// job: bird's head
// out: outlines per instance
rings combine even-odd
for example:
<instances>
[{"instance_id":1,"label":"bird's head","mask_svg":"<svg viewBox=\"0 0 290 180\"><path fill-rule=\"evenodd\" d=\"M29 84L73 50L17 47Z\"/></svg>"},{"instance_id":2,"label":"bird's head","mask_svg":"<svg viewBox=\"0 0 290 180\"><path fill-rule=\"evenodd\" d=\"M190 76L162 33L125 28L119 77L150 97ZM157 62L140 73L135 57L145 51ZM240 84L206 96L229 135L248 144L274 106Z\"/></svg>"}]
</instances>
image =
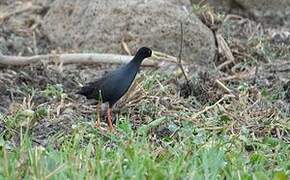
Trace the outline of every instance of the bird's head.
<instances>
[{"instance_id":1,"label":"bird's head","mask_svg":"<svg viewBox=\"0 0 290 180\"><path fill-rule=\"evenodd\" d=\"M143 48L140 48L137 52L135 57L137 57L143 60L144 59L150 57L151 57L152 53L152 50L151 49L146 47L141 47Z\"/></svg>"}]
</instances>

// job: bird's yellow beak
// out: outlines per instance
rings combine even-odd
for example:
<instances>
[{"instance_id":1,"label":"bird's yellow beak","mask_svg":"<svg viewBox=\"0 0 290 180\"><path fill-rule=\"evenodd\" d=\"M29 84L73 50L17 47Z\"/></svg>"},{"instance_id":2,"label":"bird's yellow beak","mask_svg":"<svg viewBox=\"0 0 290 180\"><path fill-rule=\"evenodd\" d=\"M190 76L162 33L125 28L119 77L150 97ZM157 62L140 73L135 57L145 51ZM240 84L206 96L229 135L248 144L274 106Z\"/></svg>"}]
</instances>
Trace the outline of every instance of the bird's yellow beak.
<instances>
[{"instance_id":1,"label":"bird's yellow beak","mask_svg":"<svg viewBox=\"0 0 290 180\"><path fill-rule=\"evenodd\" d=\"M151 57L156 58L158 57L158 52L157 51L153 51L152 49L152 52Z\"/></svg>"}]
</instances>

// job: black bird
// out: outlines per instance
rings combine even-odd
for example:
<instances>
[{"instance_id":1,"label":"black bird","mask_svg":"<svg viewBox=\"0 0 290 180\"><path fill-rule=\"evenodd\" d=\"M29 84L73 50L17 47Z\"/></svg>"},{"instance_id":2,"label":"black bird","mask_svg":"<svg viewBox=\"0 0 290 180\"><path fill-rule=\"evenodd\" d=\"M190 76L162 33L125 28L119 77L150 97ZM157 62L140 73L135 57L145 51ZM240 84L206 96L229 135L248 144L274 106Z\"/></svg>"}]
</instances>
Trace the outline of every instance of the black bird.
<instances>
[{"instance_id":1,"label":"black bird","mask_svg":"<svg viewBox=\"0 0 290 180\"><path fill-rule=\"evenodd\" d=\"M127 92L133 81L139 69L141 64L144 59L150 57L152 54L151 48L143 47L138 50L138 51L133 59L127 64L107 74L101 78L93 82L91 82L81 88L77 93L86 96L87 99L96 99L96 100L104 103L107 102L109 103L109 107L107 113L108 118L107 123L111 131L113 131L112 118L112 108L115 103Z\"/></svg>"}]
</instances>

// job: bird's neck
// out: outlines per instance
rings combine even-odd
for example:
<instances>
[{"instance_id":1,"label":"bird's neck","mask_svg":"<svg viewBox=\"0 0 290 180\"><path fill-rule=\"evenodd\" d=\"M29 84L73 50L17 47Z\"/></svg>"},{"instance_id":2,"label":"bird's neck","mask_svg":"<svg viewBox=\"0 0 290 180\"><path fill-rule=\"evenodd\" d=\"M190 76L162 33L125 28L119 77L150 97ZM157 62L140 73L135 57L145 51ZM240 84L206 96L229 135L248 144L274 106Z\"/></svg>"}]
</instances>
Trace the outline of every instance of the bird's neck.
<instances>
[{"instance_id":1,"label":"bird's neck","mask_svg":"<svg viewBox=\"0 0 290 180\"><path fill-rule=\"evenodd\" d=\"M127 65L135 67L136 67L138 70L144 58L141 58L137 56L136 56L130 61L131 62Z\"/></svg>"}]
</instances>

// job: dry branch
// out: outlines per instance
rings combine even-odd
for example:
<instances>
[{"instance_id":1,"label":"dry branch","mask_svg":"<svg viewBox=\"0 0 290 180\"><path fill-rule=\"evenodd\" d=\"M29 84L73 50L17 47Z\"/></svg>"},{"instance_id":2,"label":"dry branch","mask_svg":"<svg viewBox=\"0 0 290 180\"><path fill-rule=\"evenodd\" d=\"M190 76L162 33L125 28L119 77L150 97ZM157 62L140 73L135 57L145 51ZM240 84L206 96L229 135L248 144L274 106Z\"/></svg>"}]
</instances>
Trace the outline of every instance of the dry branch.
<instances>
[{"instance_id":1,"label":"dry branch","mask_svg":"<svg viewBox=\"0 0 290 180\"><path fill-rule=\"evenodd\" d=\"M232 92L227 86L223 84L220 80L216 79L215 82L222 88L227 92L230 94L232 94Z\"/></svg>"},{"instance_id":2,"label":"dry branch","mask_svg":"<svg viewBox=\"0 0 290 180\"><path fill-rule=\"evenodd\" d=\"M234 95L230 94L228 95L226 95L217 101L217 102L210 106L207 106L202 110L194 114L193 115L191 118L193 120L200 116L201 115L214 108L218 105L223 101L228 98L231 98L236 97Z\"/></svg>"},{"instance_id":3,"label":"dry branch","mask_svg":"<svg viewBox=\"0 0 290 180\"><path fill-rule=\"evenodd\" d=\"M225 40L222 36L223 35L217 34L216 37L218 45L218 50L220 54L224 54L227 60L228 61L226 61L218 66L217 69L220 70L229 64L233 63L235 59L232 53L230 48Z\"/></svg>"},{"instance_id":4,"label":"dry branch","mask_svg":"<svg viewBox=\"0 0 290 180\"><path fill-rule=\"evenodd\" d=\"M237 80L241 80L250 79L254 77L255 76L256 68L253 68L248 71L243 72L234 74L234 75L229 76L225 77L219 78L219 81L226 81Z\"/></svg>"},{"instance_id":5,"label":"dry branch","mask_svg":"<svg viewBox=\"0 0 290 180\"><path fill-rule=\"evenodd\" d=\"M106 54L86 53L77 53L73 54L57 54L39 55L27 57L19 56L9 56L1 55L0 53L0 64L7 65L27 65L39 62L51 62L67 64L84 64L101 63L118 64L127 63L134 57L132 56L122 55L110 54ZM157 62L155 62L150 59L143 62L144 67L145 66L158 66Z\"/></svg>"},{"instance_id":6,"label":"dry branch","mask_svg":"<svg viewBox=\"0 0 290 180\"><path fill-rule=\"evenodd\" d=\"M21 8L22 9L18 9L12 12L5 14L2 15L1 13L0 18L0 23L1 25L3 21L8 18L15 15L29 11L35 11L43 9L45 7L30 5L29 6Z\"/></svg>"},{"instance_id":7,"label":"dry branch","mask_svg":"<svg viewBox=\"0 0 290 180\"><path fill-rule=\"evenodd\" d=\"M165 116L161 117L160 118L153 121L148 124L143 126L138 129L138 134L146 134L151 130L157 127L162 124L171 120L170 118L166 118Z\"/></svg>"},{"instance_id":8,"label":"dry branch","mask_svg":"<svg viewBox=\"0 0 290 180\"><path fill-rule=\"evenodd\" d=\"M180 68L186 80L187 84L188 87L190 88L189 84L190 82L188 78L182 65L182 57L183 43L184 39L183 38L184 33L183 28L183 24L181 21L180 24L181 33L180 37L181 35L180 40L180 49L178 59L178 65Z\"/></svg>"}]
</instances>

